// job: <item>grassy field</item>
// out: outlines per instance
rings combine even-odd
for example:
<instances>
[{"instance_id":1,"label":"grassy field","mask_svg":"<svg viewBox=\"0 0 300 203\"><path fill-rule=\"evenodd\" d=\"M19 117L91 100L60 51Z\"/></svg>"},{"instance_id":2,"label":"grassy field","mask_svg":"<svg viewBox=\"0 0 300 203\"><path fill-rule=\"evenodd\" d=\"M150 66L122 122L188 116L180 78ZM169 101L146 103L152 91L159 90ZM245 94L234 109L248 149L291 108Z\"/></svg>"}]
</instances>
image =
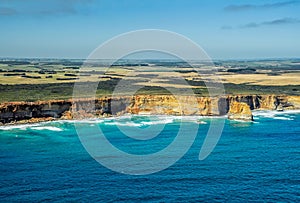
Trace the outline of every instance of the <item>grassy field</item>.
<instances>
[{"instance_id":1,"label":"grassy field","mask_svg":"<svg viewBox=\"0 0 300 203\"><path fill-rule=\"evenodd\" d=\"M250 61L219 61L215 63L219 71L213 75L210 72L211 67L207 67L196 64L196 67L201 68L201 75L194 69L185 65L168 62L146 63L141 64L131 63L124 65L121 64L113 66L108 69L102 64L81 66L82 62L78 61L68 60L0 60L0 102L13 101L29 101L59 99L68 99L72 98L74 83L89 89L89 85L99 84L95 95L98 97L112 94L116 85L121 84L120 81L125 82L125 88L139 89L136 94L168 94L173 90L181 94L187 94L187 89L192 89L194 93L200 96L207 96L208 93L204 82L213 78L220 79L224 86L227 94L283 94L300 95L300 60ZM86 90L86 95L83 93L82 97L88 97L92 96Z\"/></svg>"}]
</instances>

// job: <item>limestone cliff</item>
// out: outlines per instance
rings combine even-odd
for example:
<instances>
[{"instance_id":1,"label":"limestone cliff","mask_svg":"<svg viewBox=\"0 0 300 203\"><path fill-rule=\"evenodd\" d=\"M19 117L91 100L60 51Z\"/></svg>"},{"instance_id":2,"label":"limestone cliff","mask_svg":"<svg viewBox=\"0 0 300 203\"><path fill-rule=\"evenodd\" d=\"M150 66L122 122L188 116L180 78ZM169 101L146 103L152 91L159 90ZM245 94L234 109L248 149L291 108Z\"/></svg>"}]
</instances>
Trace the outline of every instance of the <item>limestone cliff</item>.
<instances>
[{"instance_id":1,"label":"limestone cliff","mask_svg":"<svg viewBox=\"0 0 300 203\"><path fill-rule=\"evenodd\" d=\"M32 102L10 102L0 104L0 120L1 124L19 122L36 122L44 120L59 119L81 119L89 117L95 117L111 115L122 115L127 113L132 114L153 114L176 115L191 115L214 116L224 115L228 114L230 119L250 119L251 110L258 109L276 110L295 109L300 109L300 96L270 95L231 95L219 97L203 97L183 96L161 95L137 95L135 96L111 97L104 97L93 100L91 99L64 100L56 100Z\"/></svg>"},{"instance_id":2,"label":"limestone cliff","mask_svg":"<svg viewBox=\"0 0 300 203\"><path fill-rule=\"evenodd\" d=\"M0 104L0 122L3 123L7 123L24 120L28 120L28 122L40 121L43 120L49 120L52 118L60 118L64 112L68 111L71 108L72 104L71 102L62 100L53 100L49 101L27 102L16 102L4 103Z\"/></svg>"},{"instance_id":3,"label":"limestone cliff","mask_svg":"<svg viewBox=\"0 0 300 203\"><path fill-rule=\"evenodd\" d=\"M230 104L230 108L228 114L228 118L231 119L238 119L252 121L253 119L252 113L250 107L247 103L241 102L237 102L235 101Z\"/></svg>"}]
</instances>

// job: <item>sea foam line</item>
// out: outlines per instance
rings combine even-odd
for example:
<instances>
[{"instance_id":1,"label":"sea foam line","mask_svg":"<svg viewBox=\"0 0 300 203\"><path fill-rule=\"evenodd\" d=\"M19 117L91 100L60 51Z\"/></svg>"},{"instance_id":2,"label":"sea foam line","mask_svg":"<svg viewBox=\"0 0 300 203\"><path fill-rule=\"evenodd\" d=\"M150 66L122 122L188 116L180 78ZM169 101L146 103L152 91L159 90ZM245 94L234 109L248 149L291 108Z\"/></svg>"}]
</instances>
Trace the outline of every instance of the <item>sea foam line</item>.
<instances>
[{"instance_id":1,"label":"sea foam line","mask_svg":"<svg viewBox=\"0 0 300 203\"><path fill-rule=\"evenodd\" d=\"M41 124L22 124L18 125L14 125L0 126L0 130L12 130L14 129L25 130L30 127L38 126Z\"/></svg>"},{"instance_id":2,"label":"sea foam line","mask_svg":"<svg viewBox=\"0 0 300 203\"><path fill-rule=\"evenodd\" d=\"M300 112L300 110L287 110L283 111L269 110L255 110L252 112L253 116L260 116L265 117L272 118L278 115L288 115L286 116L293 114L299 114Z\"/></svg>"},{"instance_id":3,"label":"sea foam line","mask_svg":"<svg viewBox=\"0 0 300 203\"><path fill-rule=\"evenodd\" d=\"M4 126L0 126L0 130L25 130L29 129L36 130L42 130L59 131L63 131L62 129L57 127L51 126L42 126L45 125L45 121L44 123L27 124L10 125ZM48 121L47 123L49 123Z\"/></svg>"},{"instance_id":4,"label":"sea foam line","mask_svg":"<svg viewBox=\"0 0 300 203\"><path fill-rule=\"evenodd\" d=\"M272 119L281 120L295 120L293 118L281 117L275 117Z\"/></svg>"},{"instance_id":5,"label":"sea foam line","mask_svg":"<svg viewBox=\"0 0 300 203\"><path fill-rule=\"evenodd\" d=\"M25 130L29 128L33 130L43 130L62 131L62 129L57 127L51 126L46 126L52 123L61 123L59 124L67 123L71 123L75 124L79 123L88 124L95 124L102 123L106 125L132 126L141 127L147 125L152 125L167 124L177 122L193 122L199 124L206 124L208 123L200 119L204 119L225 118L224 116L189 116L157 115L123 115L125 116L120 116L104 118L97 118L77 120L61 120L49 121L31 124L22 124L10 125L0 126L0 130L12 130L14 129ZM141 118L141 120L137 119L137 122L130 120L133 118ZM151 119L143 122L143 118L149 118Z\"/></svg>"},{"instance_id":6,"label":"sea foam line","mask_svg":"<svg viewBox=\"0 0 300 203\"><path fill-rule=\"evenodd\" d=\"M51 126L41 126L37 127L32 127L29 129L38 130L43 130L58 131L64 131L62 129L57 127Z\"/></svg>"}]
</instances>

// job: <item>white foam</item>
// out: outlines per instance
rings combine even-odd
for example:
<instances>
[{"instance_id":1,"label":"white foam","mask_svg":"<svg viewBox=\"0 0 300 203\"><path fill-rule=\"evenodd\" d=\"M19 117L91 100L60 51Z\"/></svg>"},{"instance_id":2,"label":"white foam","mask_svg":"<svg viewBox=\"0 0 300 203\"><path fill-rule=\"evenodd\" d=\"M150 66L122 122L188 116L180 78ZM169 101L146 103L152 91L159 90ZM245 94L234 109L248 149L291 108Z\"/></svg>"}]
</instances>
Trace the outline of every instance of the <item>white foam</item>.
<instances>
[{"instance_id":1,"label":"white foam","mask_svg":"<svg viewBox=\"0 0 300 203\"><path fill-rule=\"evenodd\" d=\"M292 115L297 114L299 114L300 112L300 110L294 110L276 111L258 110L254 110L253 113L255 119L259 119L259 117L270 118L272 118L278 120L294 120L295 116Z\"/></svg>"},{"instance_id":2,"label":"white foam","mask_svg":"<svg viewBox=\"0 0 300 203\"><path fill-rule=\"evenodd\" d=\"M112 117L104 118L91 119L79 120L63 120L55 121L53 122L65 123L63 122L70 123L86 123L91 124L102 123L106 125L129 126L138 127L153 125L167 124L177 122L193 122L199 124L207 124L207 122L199 120L201 119L216 118L226 118L223 116L185 116L165 115L125 115L121 116ZM132 120L132 119L136 119L137 120L133 121ZM147 119L146 121L142 119Z\"/></svg>"},{"instance_id":3,"label":"white foam","mask_svg":"<svg viewBox=\"0 0 300 203\"><path fill-rule=\"evenodd\" d=\"M159 125L172 123L177 122L191 122L199 124L207 124L207 122L199 120L204 117L200 116L169 116L161 115L145 116L141 117L140 114L139 116L131 116L130 118L140 117L142 118L141 120L132 121L130 120L128 121L129 116L124 117L120 117L117 119L113 119L105 120L104 123L106 125L110 125L129 126L133 126L137 127L153 125ZM150 120L144 121L142 120L144 118L150 118Z\"/></svg>"},{"instance_id":4,"label":"white foam","mask_svg":"<svg viewBox=\"0 0 300 203\"><path fill-rule=\"evenodd\" d=\"M300 110L286 110L282 111L268 110L255 110L252 112L254 116L260 116L265 117L272 118L278 115L282 115L299 114L300 112Z\"/></svg>"},{"instance_id":5,"label":"white foam","mask_svg":"<svg viewBox=\"0 0 300 203\"><path fill-rule=\"evenodd\" d=\"M89 119L85 120L82 120L78 122L91 124L99 123L103 123L105 121L102 119L94 119L88 120Z\"/></svg>"},{"instance_id":6,"label":"white foam","mask_svg":"<svg viewBox=\"0 0 300 203\"><path fill-rule=\"evenodd\" d=\"M233 121L237 122L246 123L252 123L254 122L250 120L246 120L234 119Z\"/></svg>"},{"instance_id":7,"label":"white foam","mask_svg":"<svg viewBox=\"0 0 300 203\"><path fill-rule=\"evenodd\" d=\"M254 111L252 112L253 116L257 117L261 116L260 117L272 118L276 115L275 112L276 111Z\"/></svg>"},{"instance_id":8,"label":"white foam","mask_svg":"<svg viewBox=\"0 0 300 203\"><path fill-rule=\"evenodd\" d=\"M106 122L103 124L108 125L110 125L123 126L139 127L143 126L142 125L142 124L131 122Z\"/></svg>"},{"instance_id":9,"label":"white foam","mask_svg":"<svg viewBox=\"0 0 300 203\"><path fill-rule=\"evenodd\" d=\"M21 130L25 130L30 127L38 126L40 124L25 124L23 125L14 125L0 126L0 130L11 130L16 129Z\"/></svg>"},{"instance_id":10,"label":"white foam","mask_svg":"<svg viewBox=\"0 0 300 203\"><path fill-rule=\"evenodd\" d=\"M60 128L51 126L40 126L38 127L31 127L31 129L36 130L43 130L58 131L64 131Z\"/></svg>"},{"instance_id":11,"label":"white foam","mask_svg":"<svg viewBox=\"0 0 300 203\"><path fill-rule=\"evenodd\" d=\"M85 119L81 120L60 120L52 121L50 122L65 123L85 123L92 124L103 123L107 125L125 125L134 126L162 124L166 124L174 122L178 122L182 121L187 122L194 122L203 124L207 124L206 122L202 121L199 120L202 119L210 119L223 118L227 118L227 116L186 116L164 115L138 115L126 114L126 115L110 117L102 118ZM132 118L136 118L141 118L141 120L139 124L139 119L137 119L137 122L133 121L132 120L131 122ZM143 121L142 122L143 118L150 118L150 121Z\"/></svg>"},{"instance_id":12,"label":"white foam","mask_svg":"<svg viewBox=\"0 0 300 203\"><path fill-rule=\"evenodd\" d=\"M108 125L129 126L140 127L148 125L153 125L166 124L174 122L174 116L152 115L154 116L145 116L137 115L139 116L132 115L134 116L123 116L119 117L116 119L109 119L104 121L104 125ZM132 118L141 118L134 121L131 121ZM144 121L143 118L148 118L151 120Z\"/></svg>"},{"instance_id":13,"label":"white foam","mask_svg":"<svg viewBox=\"0 0 300 203\"><path fill-rule=\"evenodd\" d=\"M153 121L142 121L141 124L146 125L155 125L164 124L173 123L174 120L171 118L167 118L165 119Z\"/></svg>"},{"instance_id":14,"label":"white foam","mask_svg":"<svg viewBox=\"0 0 300 203\"><path fill-rule=\"evenodd\" d=\"M136 115L130 115L132 114L128 115L127 114L125 115L120 116L106 117L101 120L106 121L112 121L119 120L123 120L128 119L126 120L131 120L132 117L136 117L138 116ZM140 114L138 117L141 117Z\"/></svg>"},{"instance_id":15,"label":"white foam","mask_svg":"<svg viewBox=\"0 0 300 203\"><path fill-rule=\"evenodd\" d=\"M274 119L281 120L293 120L295 119L284 117L274 117Z\"/></svg>"}]
</instances>

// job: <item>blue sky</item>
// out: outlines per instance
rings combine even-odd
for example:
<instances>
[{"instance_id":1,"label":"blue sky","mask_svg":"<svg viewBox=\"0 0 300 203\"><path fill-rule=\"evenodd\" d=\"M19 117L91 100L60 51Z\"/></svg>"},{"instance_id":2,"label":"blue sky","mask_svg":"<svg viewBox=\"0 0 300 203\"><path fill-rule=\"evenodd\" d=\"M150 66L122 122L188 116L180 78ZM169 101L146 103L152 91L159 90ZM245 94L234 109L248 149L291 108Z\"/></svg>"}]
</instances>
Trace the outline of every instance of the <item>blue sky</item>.
<instances>
[{"instance_id":1,"label":"blue sky","mask_svg":"<svg viewBox=\"0 0 300 203\"><path fill-rule=\"evenodd\" d=\"M62 58L85 58L97 47L102 43L119 34L138 29L162 29L172 31L184 35L197 43L214 59L276 58L285 58L300 57L300 1L267 1L255 0L251 1L223 0L125 0L35 0L0 0L0 57L39 57Z\"/></svg>"}]
</instances>

